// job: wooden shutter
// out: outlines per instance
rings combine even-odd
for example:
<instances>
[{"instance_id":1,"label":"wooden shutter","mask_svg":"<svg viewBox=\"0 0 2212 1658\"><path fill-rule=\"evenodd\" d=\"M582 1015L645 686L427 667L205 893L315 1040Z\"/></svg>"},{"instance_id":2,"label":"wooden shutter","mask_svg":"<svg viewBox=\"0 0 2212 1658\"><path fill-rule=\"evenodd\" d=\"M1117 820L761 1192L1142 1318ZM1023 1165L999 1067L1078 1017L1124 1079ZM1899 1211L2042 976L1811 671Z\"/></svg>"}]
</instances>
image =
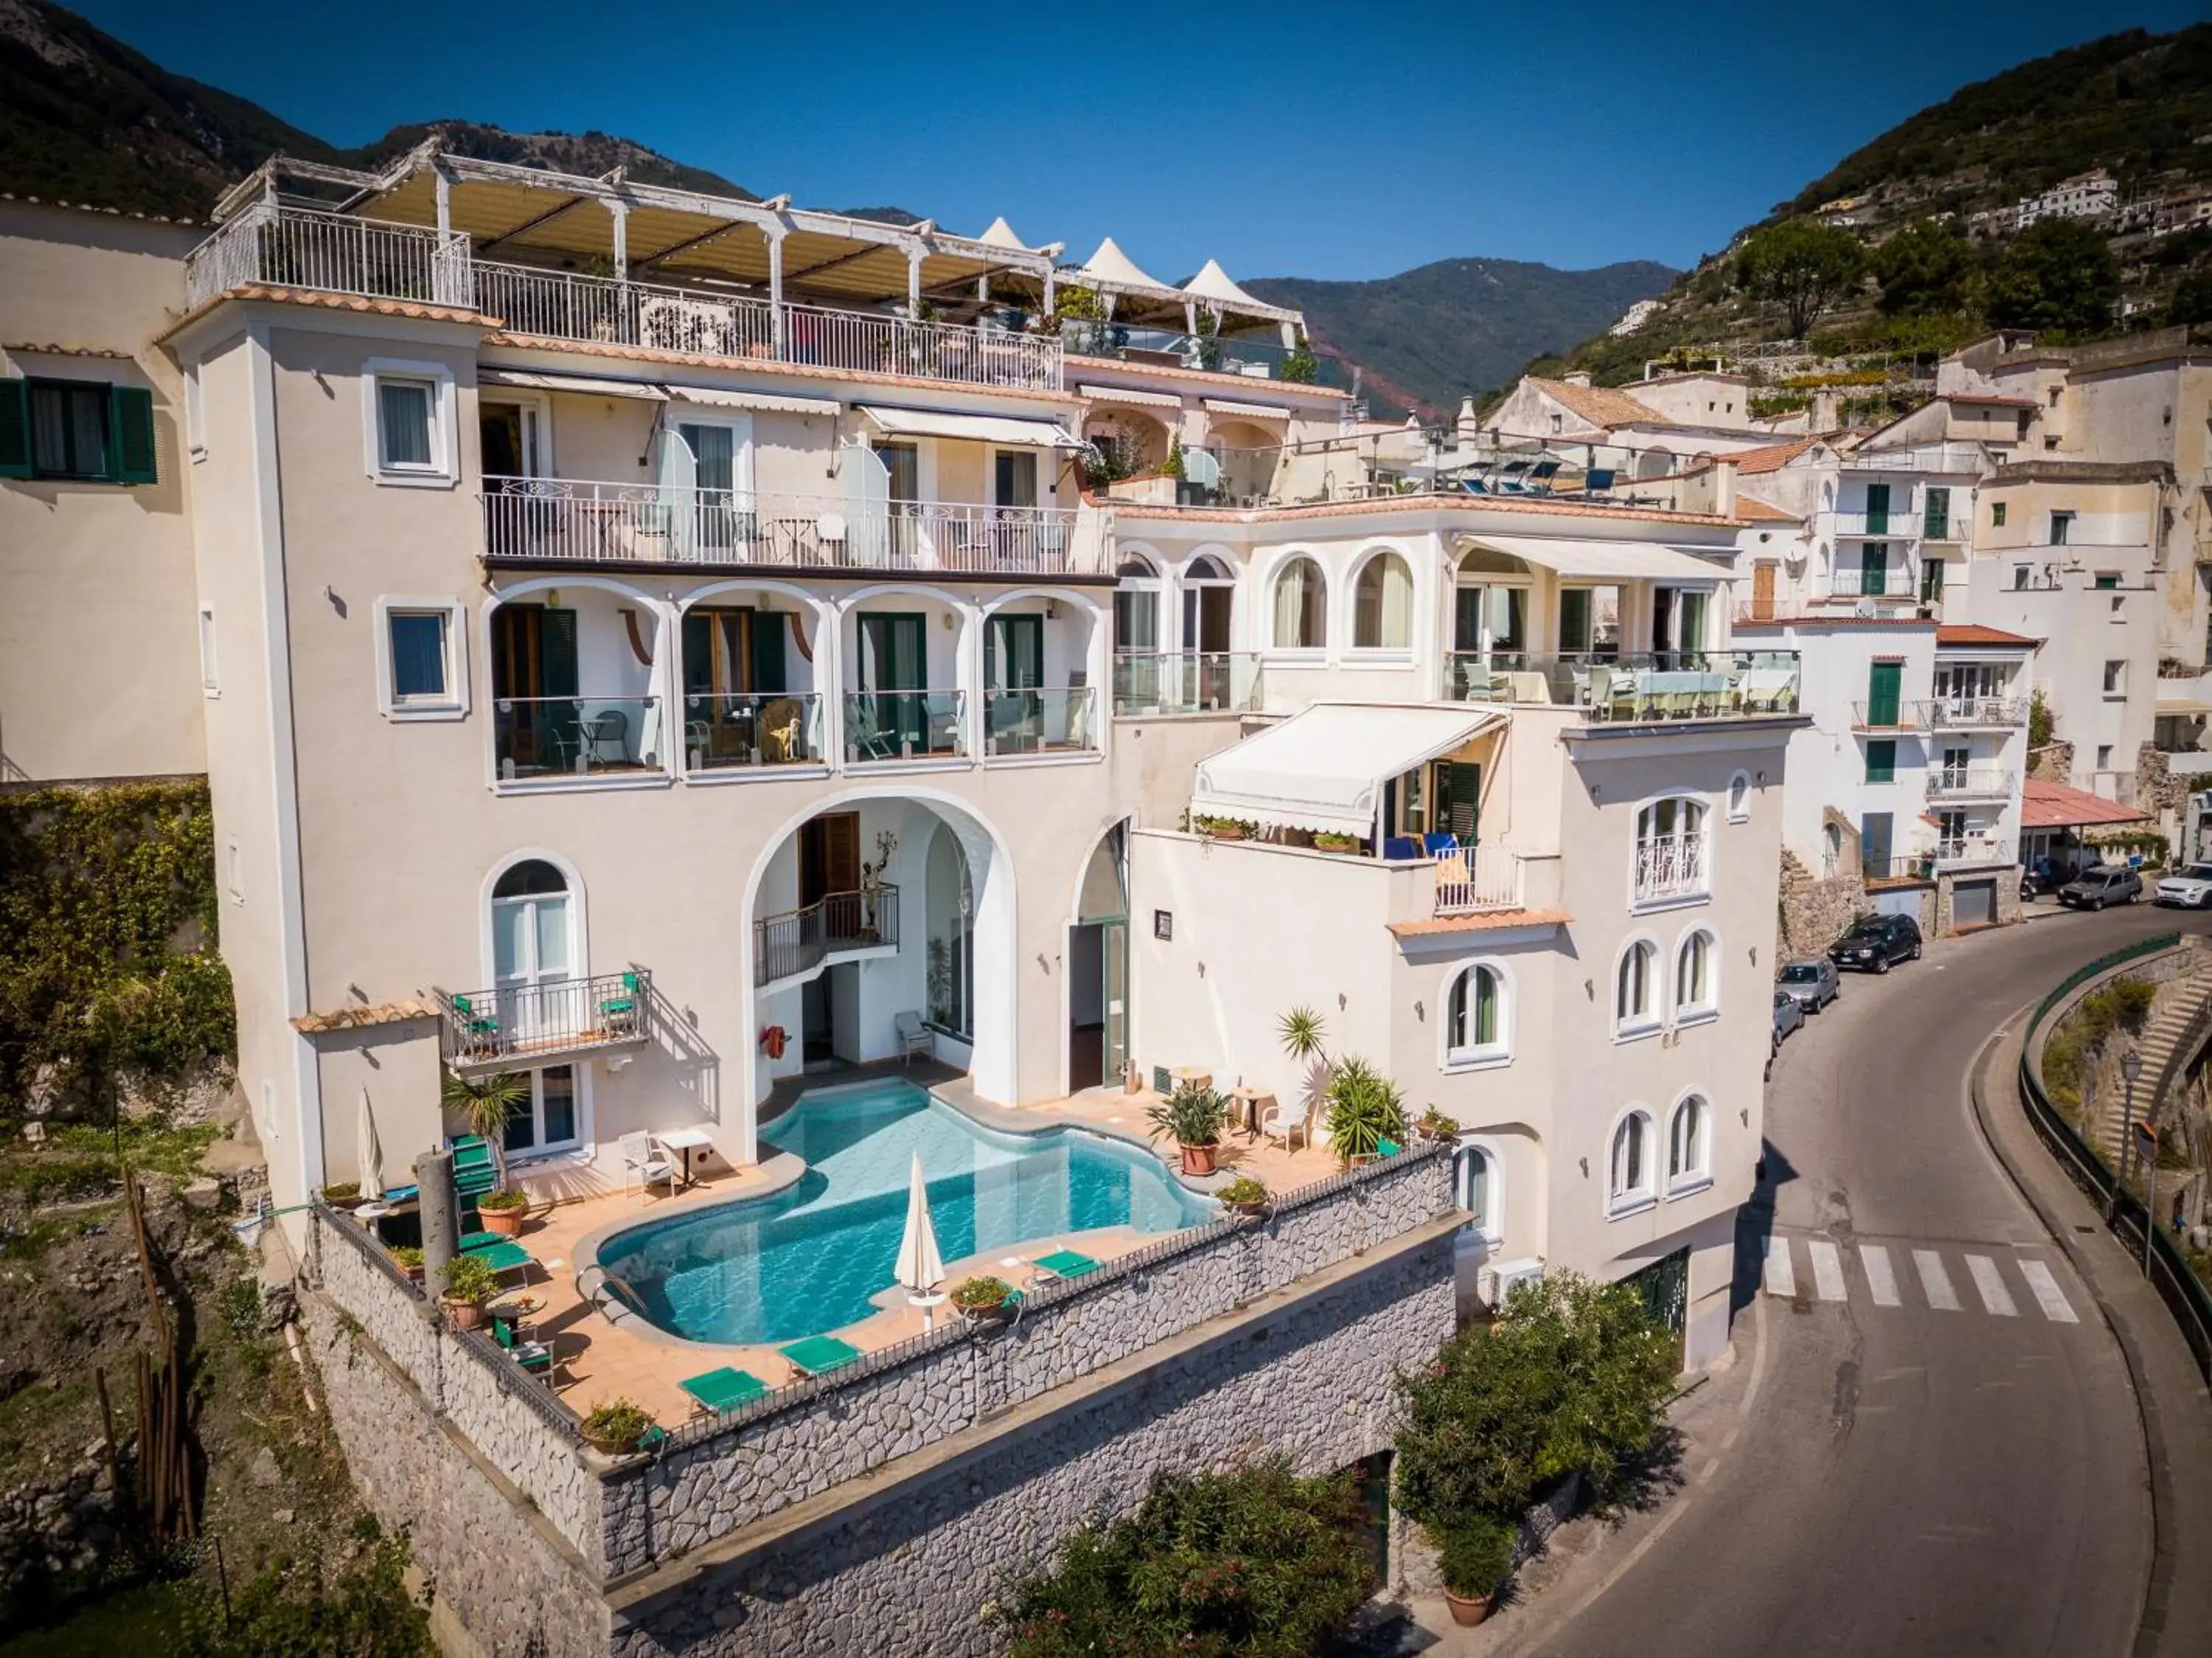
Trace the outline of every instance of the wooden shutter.
<instances>
[{"instance_id":1,"label":"wooden shutter","mask_svg":"<svg viewBox=\"0 0 2212 1658\"><path fill-rule=\"evenodd\" d=\"M1439 805L1439 815L1445 818L1445 826L1463 847L1477 844L1481 769L1480 765L1454 762L1439 768L1446 797Z\"/></svg>"},{"instance_id":2,"label":"wooden shutter","mask_svg":"<svg viewBox=\"0 0 2212 1658\"><path fill-rule=\"evenodd\" d=\"M787 690L785 644L787 630L784 614L777 612L754 611L750 613L752 691L762 693L781 693Z\"/></svg>"},{"instance_id":3,"label":"wooden shutter","mask_svg":"<svg viewBox=\"0 0 2212 1658\"><path fill-rule=\"evenodd\" d=\"M0 378L0 478L29 478L32 474L32 448L27 382L21 378Z\"/></svg>"},{"instance_id":4,"label":"wooden shutter","mask_svg":"<svg viewBox=\"0 0 2212 1658\"><path fill-rule=\"evenodd\" d=\"M859 891L860 885L860 859L859 815L853 813L824 814L821 820L823 830L823 857L825 892L831 893Z\"/></svg>"},{"instance_id":5,"label":"wooden shutter","mask_svg":"<svg viewBox=\"0 0 2212 1658\"><path fill-rule=\"evenodd\" d=\"M544 607L540 613L543 656L541 695L550 698L576 697L579 693L578 614L574 610Z\"/></svg>"},{"instance_id":6,"label":"wooden shutter","mask_svg":"<svg viewBox=\"0 0 2212 1658\"><path fill-rule=\"evenodd\" d=\"M1880 533L1886 531L1890 503L1890 486L1886 484L1869 485L1867 491L1866 527L1869 533Z\"/></svg>"},{"instance_id":7,"label":"wooden shutter","mask_svg":"<svg viewBox=\"0 0 2212 1658\"><path fill-rule=\"evenodd\" d=\"M153 485L158 481L151 392L143 387L117 386L109 388L109 436L108 472L111 481L125 485Z\"/></svg>"},{"instance_id":8,"label":"wooden shutter","mask_svg":"<svg viewBox=\"0 0 2212 1658\"><path fill-rule=\"evenodd\" d=\"M714 612L705 608L693 608L684 614L682 625L682 682L687 698L705 698L714 691L713 635Z\"/></svg>"},{"instance_id":9,"label":"wooden shutter","mask_svg":"<svg viewBox=\"0 0 2212 1658\"><path fill-rule=\"evenodd\" d=\"M1893 726L1898 723L1900 713L1902 664L1895 661L1875 661L1869 666L1867 724L1875 727Z\"/></svg>"}]
</instances>

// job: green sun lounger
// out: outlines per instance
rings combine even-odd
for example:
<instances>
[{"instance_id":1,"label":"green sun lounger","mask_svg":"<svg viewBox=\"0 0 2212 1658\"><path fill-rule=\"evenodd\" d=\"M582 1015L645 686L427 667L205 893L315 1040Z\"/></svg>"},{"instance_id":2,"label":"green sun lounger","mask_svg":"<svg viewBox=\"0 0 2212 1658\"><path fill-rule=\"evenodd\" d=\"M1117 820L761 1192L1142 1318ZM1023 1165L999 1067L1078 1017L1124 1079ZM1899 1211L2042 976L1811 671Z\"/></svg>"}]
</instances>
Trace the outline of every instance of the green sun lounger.
<instances>
[{"instance_id":1,"label":"green sun lounger","mask_svg":"<svg viewBox=\"0 0 2212 1658\"><path fill-rule=\"evenodd\" d=\"M497 1274L528 1267L534 1264L534 1257L521 1245L495 1234L481 1232L465 1235L460 1240L461 1252L481 1259Z\"/></svg>"},{"instance_id":2,"label":"green sun lounger","mask_svg":"<svg viewBox=\"0 0 2212 1658\"><path fill-rule=\"evenodd\" d=\"M863 1356L859 1349L836 1337L817 1335L779 1349L779 1354L807 1375L817 1375L856 1361Z\"/></svg>"},{"instance_id":3,"label":"green sun lounger","mask_svg":"<svg viewBox=\"0 0 2212 1658\"><path fill-rule=\"evenodd\" d=\"M678 1384L699 1408L714 1414L726 1413L765 1397L770 1390L766 1383L749 1372L726 1367L682 1381Z\"/></svg>"},{"instance_id":4,"label":"green sun lounger","mask_svg":"<svg viewBox=\"0 0 2212 1658\"><path fill-rule=\"evenodd\" d=\"M1058 1278L1068 1279L1080 1277L1098 1269L1101 1263L1094 1259L1071 1249L1061 1249L1036 1259L1032 1265Z\"/></svg>"}]
</instances>

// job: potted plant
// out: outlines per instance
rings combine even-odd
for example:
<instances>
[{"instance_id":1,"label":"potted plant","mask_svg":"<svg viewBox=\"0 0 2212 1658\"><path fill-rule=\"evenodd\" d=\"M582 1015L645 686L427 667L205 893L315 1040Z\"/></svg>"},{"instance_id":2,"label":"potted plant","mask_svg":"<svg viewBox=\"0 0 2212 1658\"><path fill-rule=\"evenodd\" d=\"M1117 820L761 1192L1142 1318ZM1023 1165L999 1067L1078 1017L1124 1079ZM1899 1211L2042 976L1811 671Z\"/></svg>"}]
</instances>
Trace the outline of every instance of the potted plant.
<instances>
[{"instance_id":1,"label":"potted plant","mask_svg":"<svg viewBox=\"0 0 2212 1658\"><path fill-rule=\"evenodd\" d=\"M1326 1133L1331 1149L1348 1167L1378 1157L1382 1141L1402 1142L1407 1133L1401 1093L1397 1085L1359 1058L1349 1057L1335 1063L1323 1100L1327 1110Z\"/></svg>"},{"instance_id":2,"label":"potted plant","mask_svg":"<svg viewBox=\"0 0 2212 1658\"><path fill-rule=\"evenodd\" d=\"M1431 1104L1415 1125L1416 1130L1425 1140L1433 1142L1454 1139L1459 1132L1460 1125L1456 1119L1445 1115Z\"/></svg>"},{"instance_id":3,"label":"potted plant","mask_svg":"<svg viewBox=\"0 0 2212 1658\"><path fill-rule=\"evenodd\" d=\"M1479 1624L1487 1615L1497 1591L1512 1568L1518 1543L1518 1527L1511 1520L1492 1515L1478 1515L1448 1531L1439 1541L1438 1564L1453 1621L1462 1625Z\"/></svg>"},{"instance_id":4,"label":"potted plant","mask_svg":"<svg viewBox=\"0 0 2212 1658\"><path fill-rule=\"evenodd\" d=\"M419 1247L400 1246L392 1249L392 1253L395 1264L402 1269L411 1281L417 1283L422 1283L424 1274L424 1261L423 1252Z\"/></svg>"},{"instance_id":5,"label":"potted plant","mask_svg":"<svg viewBox=\"0 0 2212 1658\"><path fill-rule=\"evenodd\" d=\"M441 1308L458 1329L468 1330L480 1327L484 1317L483 1306L498 1289L497 1275L485 1261L473 1254L463 1253L447 1263L444 1270Z\"/></svg>"},{"instance_id":6,"label":"potted plant","mask_svg":"<svg viewBox=\"0 0 2212 1658\"><path fill-rule=\"evenodd\" d=\"M1218 1188L1212 1195L1225 1207L1240 1216L1248 1218L1256 1217L1265 1212L1271 1201L1270 1192L1263 1183L1252 1176L1242 1175Z\"/></svg>"},{"instance_id":7,"label":"potted plant","mask_svg":"<svg viewBox=\"0 0 2212 1658\"><path fill-rule=\"evenodd\" d=\"M1199 815L1193 818L1193 826L1200 832L1218 840L1241 841L1248 838L1247 826L1243 821L1232 819Z\"/></svg>"},{"instance_id":8,"label":"potted plant","mask_svg":"<svg viewBox=\"0 0 2212 1658\"><path fill-rule=\"evenodd\" d=\"M640 1442L657 1426L652 1416L625 1397L618 1396L598 1403L582 1420L581 1431L586 1442L593 1449L610 1455L627 1454L639 1448Z\"/></svg>"},{"instance_id":9,"label":"potted plant","mask_svg":"<svg viewBox=\"0 0 2212 1658\"><path fill-rule=\"evenodd\" d=\"M1164 1135L1173 1136L1180 1149L1183 1173L1200 1177L1213 1173L1221 1129L1227 1115L1226 1102L1216 1090L1185 1083L1178 1086L1167 1100L1148 1107L1146 1115L1153 1126L1155 1140Z\"/></svg>"},{"instance_id":10,"label":"potted plant","mask_svg":"<svg viewBox=\"0 0 2212 1658\"><path fill-rule=\"evenodd\" d=\"M1361 845L1358 838L1346 833L1325 832L1314 833L1312 840L1315 848L1328 853L1340 854L1357 852Z\"/></svg>"},{"instance_id":11,"label":"potted plant","mask_svg":"<svg viewBox=\"0 0 2212 1658\"><path fill-rule=\"evenodd\" d=\"M529 1202L527 1195L520 1190L506 1189L487 1193L478 1200L479 1218L485 1230L507 1237L520 1235L526 1218Z\"/></svg>"},{"instance_id":12,"label":"potted plant","mask_svg":"<svg viewBox=\"0 0 2212 1658\"><path fill-rule=\"evenodd\" d=\"M324 1186L321 1195L323 1201L331 1207L349 1212L357 1208L363 1201L358 1182L349 1182Z\"/></svg>"},{"instance_id":13,"label":"potted plant","mask_svg":"<svg viewBox=\"0 0 2212 1658\"><path fill-rule=\"evenodd\" d=\"M527 1109L531 1088L526 1077L513 1072L466 1078L449 1072L441 1084L441 1103L447 1111L461 1115L470 1132L483 1139L490 1149L497 1177L495 1189L504 1190L507 1186L504 1148L505 1131L510 1117L518 1110Z\"/></svg>"},{"instance_id":14,"label":"potted plant","mask_svg":"<svg viewBox=\"0 0 2212 1658\"><path fill-rule=\"evenodd\" d=\"M1010 1301L1014 1293L1011 1285L996 1277L979 1276L965 1278L949 1293L953 1306L968 1319L981 1323L1005 1317L1011 1310Z\"/></svg>"}]
</instances>

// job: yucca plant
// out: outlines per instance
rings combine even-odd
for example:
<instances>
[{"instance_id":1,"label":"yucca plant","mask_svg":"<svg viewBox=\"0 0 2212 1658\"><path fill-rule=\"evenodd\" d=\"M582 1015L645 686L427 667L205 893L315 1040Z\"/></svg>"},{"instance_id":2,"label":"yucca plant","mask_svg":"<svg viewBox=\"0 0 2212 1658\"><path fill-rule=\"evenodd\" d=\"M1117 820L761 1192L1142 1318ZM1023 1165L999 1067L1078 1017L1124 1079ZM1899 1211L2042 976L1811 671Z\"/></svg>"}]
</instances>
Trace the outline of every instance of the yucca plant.
<instances>
[{"instance_id":1,"label":"yucca plant","mask_svg":"<svg viewBox=\"0 0 2212 1658\"><path fill-rule=\"evenodd\" d=\"M1355 1157L1377 1155L1381 1140L1403 1141L1407 1132L1401 1089L1388 1077L1358 1057L1348 1057L1336 1063L1322 1100L1327 1109L1326 1132L1331 1149L1347 1164Z\"/></svg>"},{"instance_id":2,"label":"yucca plant","mask_svg":"<svg viewBox=\"0 0 2212 1658\"><path fill-rule=\"evenodd\" d=\"M1321 1015L1309 1006L1299 1006L1288 1010L1279 1020L1279 1034L1285 1052L1294 1059L1303 1062L1322 1055L1326 1026Z\"/></svg>"},{"instance_id":3,"label":"yucca plant","mask_svg":"<svg viewBox=\"0 0 2212 1658\"><path fill-rule=\"evenodd\" d=\"M470 1132L482 1137L491 1149L497 1176L496 1186L503 1190L507 1184L504 1154L504 1134L510 1118L529 1100L529 1086L525 1077L514 1072L466 1078L449 1072L441 1085L441 1101L446 1109L464 1117Z\"/></svg>"}]
</instances>

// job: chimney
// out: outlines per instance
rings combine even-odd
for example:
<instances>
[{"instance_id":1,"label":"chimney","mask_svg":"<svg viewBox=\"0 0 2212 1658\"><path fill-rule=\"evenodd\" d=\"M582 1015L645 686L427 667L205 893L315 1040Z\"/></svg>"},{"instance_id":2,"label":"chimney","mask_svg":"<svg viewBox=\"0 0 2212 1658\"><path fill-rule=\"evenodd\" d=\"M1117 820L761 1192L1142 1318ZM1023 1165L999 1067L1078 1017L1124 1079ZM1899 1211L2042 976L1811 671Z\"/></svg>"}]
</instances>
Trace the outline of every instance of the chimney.
<instances>
[{"instance_id":1,"label":"chimney","mask_svg":"<svg viewBox=\"0 0 2212 1658\"><path fill-rule=\"evenodd\" d=\"M1732 457L1718 457L1713 462L1713 510L1717 516L1732 518L1735 515L1738 462Z\"/></svg>"},{"instance_id":2,"label":"chimney","mask_svg":"<svg viewBox=\"0 0 2212 1658\"><path fill-rule=\"evenodd\" d=\"M1807 430L1817 434L1839 430L1841 424L1838 412L1838 395L1832 387L1820 387L1812 392Z\"/></svg>"},{"instance_id":3,"label":"chimney","mask_svg":"<svg viewBox=\"0 0 2212 1658\"><path fill-rule=\"evenodd\" d=\"M1473 398L1469 395L1463 398L1456 416L1455 424L1455 435L1462 446L1471 446L1478 436L1480 430Z\"/></svg>"},{"instance_id":4,"label":"chimney","mask_svg":"<svg viewBox=\"0 0 2212 1658\"><path fill-rule=\"evenodd\" d=\"M1585 388L1590 387L1591 377L1588 371L1574 370L1565 373L1562 377L1563 383L1571 386Z\"/></svg>"}]
</instances>

